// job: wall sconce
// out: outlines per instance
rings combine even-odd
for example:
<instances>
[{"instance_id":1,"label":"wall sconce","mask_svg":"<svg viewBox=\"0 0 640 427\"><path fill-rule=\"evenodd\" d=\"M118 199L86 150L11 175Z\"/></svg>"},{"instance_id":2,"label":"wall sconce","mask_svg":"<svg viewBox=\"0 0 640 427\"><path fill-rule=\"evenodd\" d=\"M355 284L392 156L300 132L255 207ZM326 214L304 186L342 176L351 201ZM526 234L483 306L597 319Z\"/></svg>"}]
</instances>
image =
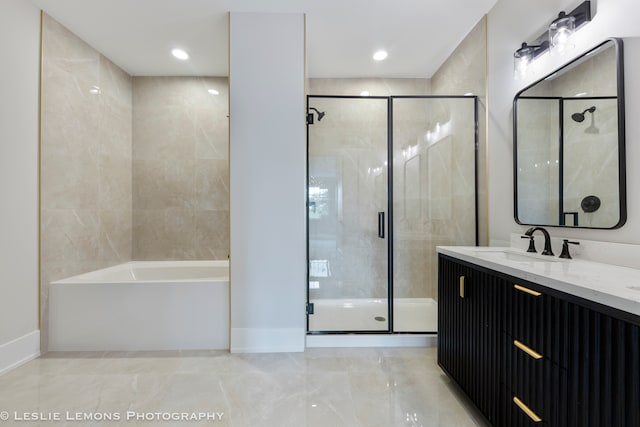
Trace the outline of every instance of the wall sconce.
<instances>
[{"instance_id":1,"label":"wall sconce","mask_svg":"<svg viewBox=\"0 0 640 427\"><path fill-rule=\"evenodd\" d=\"M521 79L526 76L530 64L535 58L548 50L552 49L558 52L562 52L570 47L570 38L573 33L583 25L591 20L591 6L590 1L585 1L569 13L560 12L558 16L549 26L548 30L539 36L532 44L522 43L521 47L514 52L514 78Z\"/></svg>"},{"instance_id":2,"label":"wall sconce","mask_svg":"<svg viewBox=\"0 0 640 427\"><path fill-rule=\"evenodd\" d=\"M566 15L564 11L559 13L559 17L551 23L549 27L549 39L550 49L555 49L559 52L562 52L566 49L572 47L569 45L570 37L574 34L576 27L575 25L576 19L573 15Z\"/></svg>"},{"instance_id":3,"label":"wall sconce","mask_svg":"<svg viewBox=\"0 0 640 427\"><path fill-rule=\"evenodd\" d=\"M529 68L529 64L533 61L534 58L548 49L548 42L546 41L540 45L528 45L526 42L522 43L521 47L514 52L514 77L517 79L523 79L526 75Z\"/></svg>"}]
</instances>

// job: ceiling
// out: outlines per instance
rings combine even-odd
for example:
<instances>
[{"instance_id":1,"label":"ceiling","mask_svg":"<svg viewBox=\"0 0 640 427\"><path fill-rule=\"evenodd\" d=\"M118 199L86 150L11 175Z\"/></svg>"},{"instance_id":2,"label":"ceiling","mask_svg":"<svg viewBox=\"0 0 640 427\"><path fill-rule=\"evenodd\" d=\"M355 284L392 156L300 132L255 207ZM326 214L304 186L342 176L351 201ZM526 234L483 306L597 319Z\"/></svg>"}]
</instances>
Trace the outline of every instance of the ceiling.
<instances>
[{"instance_id":1,"label":"ceiling","mask_svg":"<svg viewBox=\"0 0 640 427\"><path fill-rule=\"evenodd\" d=\"M307 60L309 77L431 77L458 44L497 0L32 0L36 5L132 75L199 75L224 76L228 74L228 12L307 13ZM192 56L187 62L178 61L169 54L173 47L184 48ZM377 62L372 60L373 51L384 48L390 54L385 61Z\"/></svg>"}]
</instances>

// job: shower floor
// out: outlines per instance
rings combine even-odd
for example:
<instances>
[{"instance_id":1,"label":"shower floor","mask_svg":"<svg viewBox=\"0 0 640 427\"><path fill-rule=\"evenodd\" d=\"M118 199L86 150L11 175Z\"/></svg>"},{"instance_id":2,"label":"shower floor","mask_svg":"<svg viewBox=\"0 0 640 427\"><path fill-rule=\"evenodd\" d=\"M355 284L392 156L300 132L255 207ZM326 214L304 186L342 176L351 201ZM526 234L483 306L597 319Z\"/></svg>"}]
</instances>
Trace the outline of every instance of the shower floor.
<instances>
[{"instance_id":1,"label":"shower floor","mask_svg":"<svg viewBox=\"0 0 640 427\"><path fill-rule=\"evenodd\" d=\"M314 314L309 316L309 331L387 331L388 325L387 299L322 299L310 301L314 304ZM394 332L437 332L437 302L431 298L400 298L394 300Z\"/></svg>"}]
</instances>

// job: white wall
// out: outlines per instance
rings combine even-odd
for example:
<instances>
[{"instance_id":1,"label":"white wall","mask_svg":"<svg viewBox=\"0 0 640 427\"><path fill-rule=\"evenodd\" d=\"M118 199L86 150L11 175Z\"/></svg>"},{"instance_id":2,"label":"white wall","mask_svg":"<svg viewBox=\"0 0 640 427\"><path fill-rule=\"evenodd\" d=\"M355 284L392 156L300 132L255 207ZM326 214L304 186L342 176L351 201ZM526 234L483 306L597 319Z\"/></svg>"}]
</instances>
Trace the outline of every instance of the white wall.
<instances>
[{"instance_id":1,"label":"white wall","mask_svg":"<svg viewBox=\"0 0 640 427\"><path fill-rule=\"evenodd\" d=\"M306 258L305 205L305 167L306 163L304 85L304 16L300 14L232 13L230 17L230 219L231 352L303 351L306 326L305 308Z\"/></svg>"},{"instance_id":2,"label":"white wall","mask_svg":"<svg viewBox=\"0 0 640 427\"><path fill-rule=\"evenodd\" d=\"M40 13L31 3L23 0L1 0L0 5L0 55L3 59L0 80L0 193L2 204L0 211L0 373L39 354L38 307L38 175L39 75Z\"/></svg>"},{"instance_id":3,"label":"white wall","mask_svg":"<svg viewBox=\"0 0 640 427\"><path fill-rule=\"evenodd\" d=\"M640 40L632 37L640 37L640 25L636 22L640 12L640 3L636 0L603 0L591 1L596 5L594 19L575 34L576 50L566 56L545 54L535 61L532 75L523 81L514 81L512 53L525 41L532 42L556 16L560 10L572 10L580 1L539 0L534 2L527 0L499 0L488 16L488 39L489 119L488 134L489 156L489 215L490 245L508 245L510 232L523 232L527 227L517 225L513 219L512 106L513 97L521 89L548 74L572 58L593 47L610 37L624 37L625 71L627 176L628 219L626 225L617 230L551 229L552 235L581 239L640 244L640 170L637 166L640 162L640 123L637 119L640 111Z\"/></svg>"}]
</instances>

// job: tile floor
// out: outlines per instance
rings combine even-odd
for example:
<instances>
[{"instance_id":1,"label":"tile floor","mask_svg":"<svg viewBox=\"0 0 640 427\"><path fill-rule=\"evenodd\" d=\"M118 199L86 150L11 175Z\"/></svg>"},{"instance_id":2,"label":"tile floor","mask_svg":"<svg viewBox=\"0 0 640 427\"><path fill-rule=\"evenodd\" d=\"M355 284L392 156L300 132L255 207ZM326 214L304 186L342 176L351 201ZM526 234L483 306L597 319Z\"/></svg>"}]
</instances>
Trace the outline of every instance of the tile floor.
<instances>
[{"instance_id":1,"label":"tile floor","mask_svg":"<svg viewBox=\"0 0 640 427\"><path fill-rule=\"evenodd\" d=\"M353 427L436 426L449 427L486 426L475 410L437 366L435 348L361 348L357 349L308 349L303 353L253 354L231 354L219 351L204 352L106 353L51 353L0 376L0 426L157 426L284 427L346 426ZM84 420L92 417L101 421Z\"/></svg>"}]
</instances>

